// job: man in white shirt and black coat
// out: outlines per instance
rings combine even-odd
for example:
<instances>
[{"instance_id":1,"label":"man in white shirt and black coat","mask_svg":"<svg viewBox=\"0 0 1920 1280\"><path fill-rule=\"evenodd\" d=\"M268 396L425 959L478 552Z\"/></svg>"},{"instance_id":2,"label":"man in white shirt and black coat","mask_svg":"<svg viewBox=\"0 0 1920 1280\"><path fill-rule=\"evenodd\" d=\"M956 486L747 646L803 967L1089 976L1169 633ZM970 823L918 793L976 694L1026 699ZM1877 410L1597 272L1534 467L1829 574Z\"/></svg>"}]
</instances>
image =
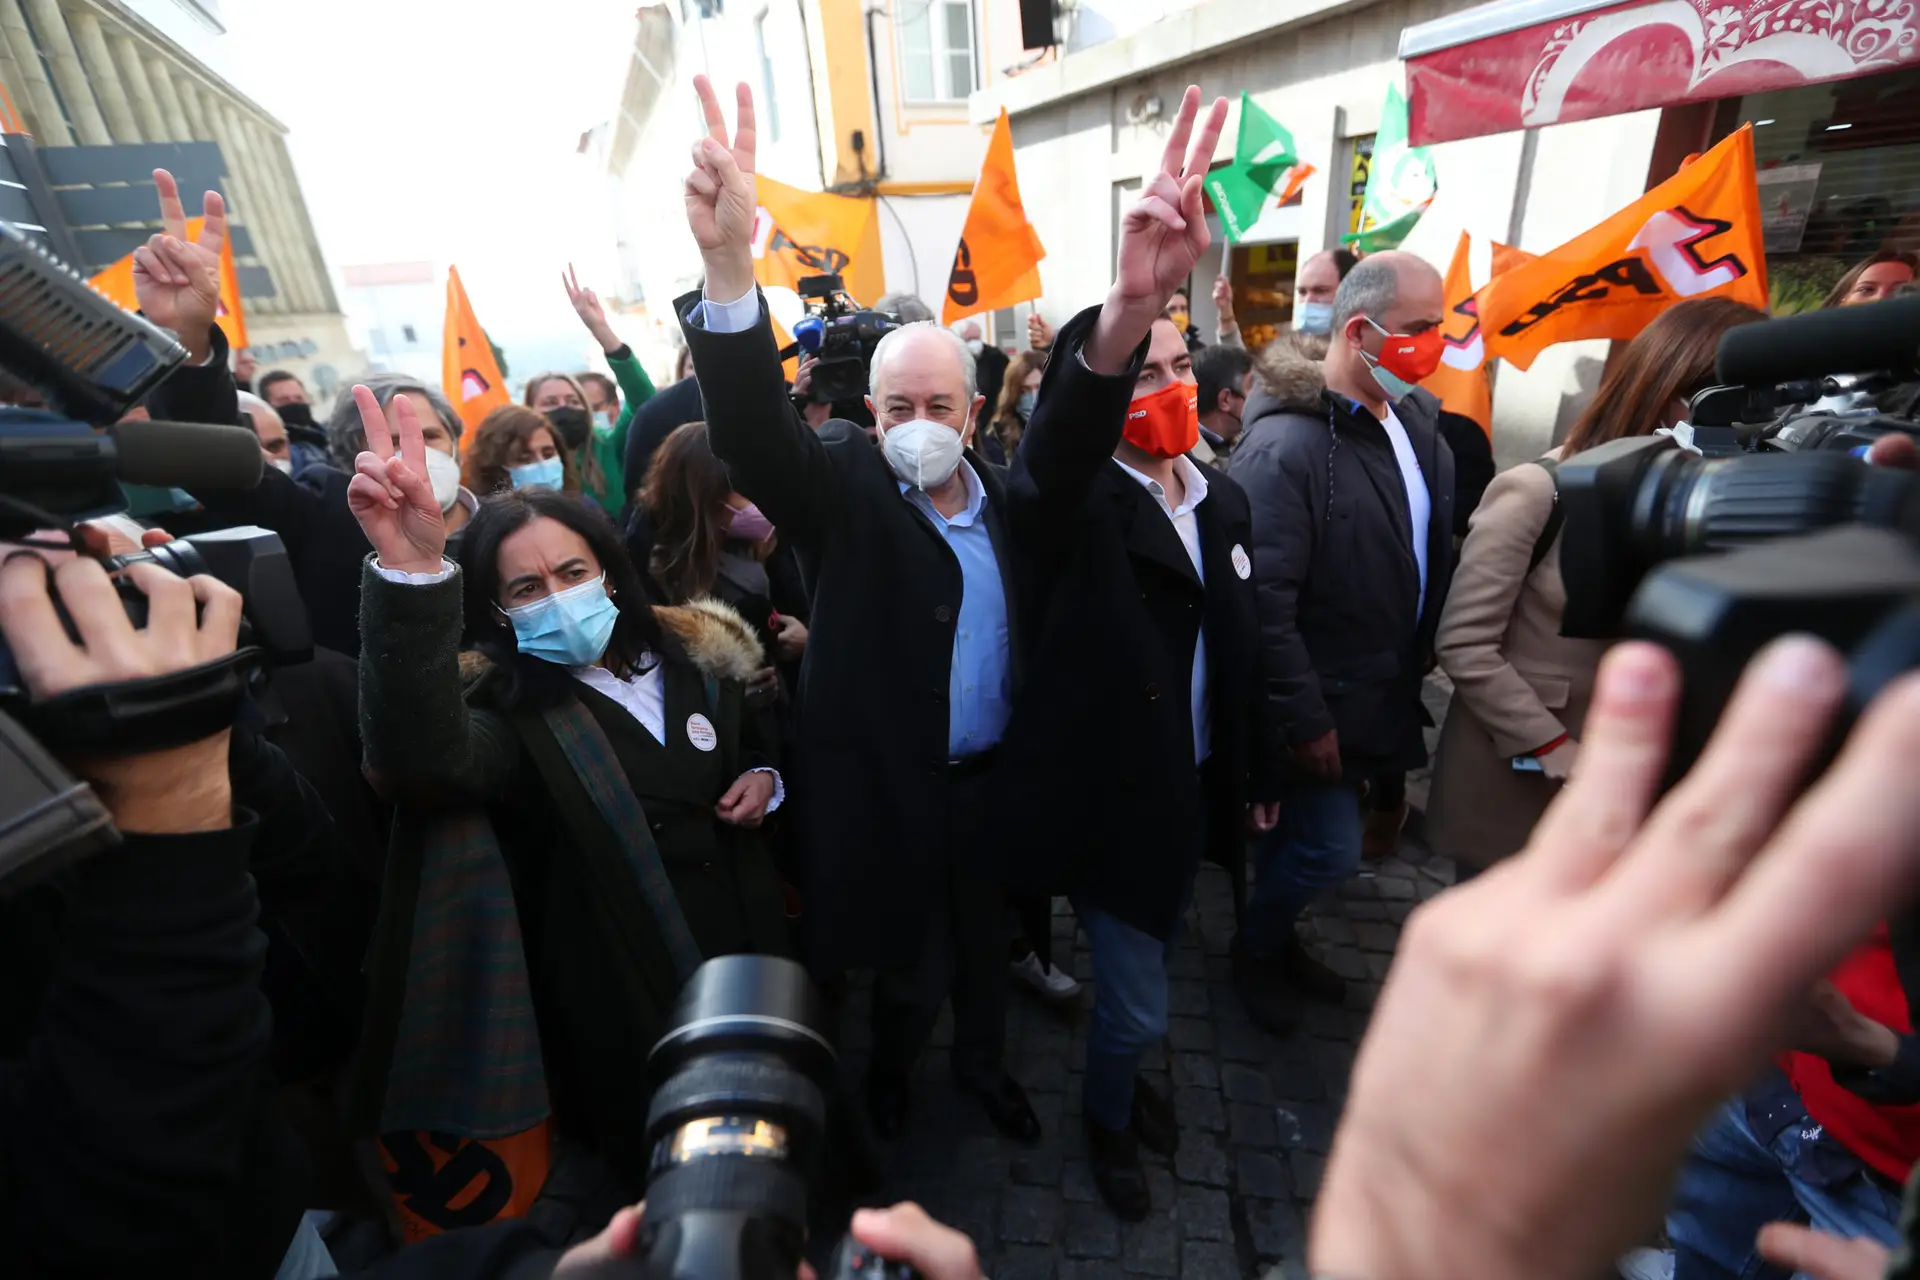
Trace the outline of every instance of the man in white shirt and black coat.
<instances>
[{"instance_id":1,"label":"man in white shirt and black coat","mask_svg":"<svg viewBox=\"0 0 1920 1280\"><path fill-rule=\"evenodd\" d=\"M1172 1103L1139 1076L1140 1058L1168 1032L1166 951L1190 900L1200 859L1210 856L1238 871L1246 829L1271 829L1279 787L1278 738L1268 727L1251 552L1253 533L1248 499L1236 483L1186 457L1198 440L1197 388L1185 339L1161 313L1209 242L1198 189L1221 117L1218 105L1181 165L1188 123L1198 112L1199 92L1190 89L1160 168L1122 224L1118 278L1104 307L1063 325L1007 485L1014 538L1022 553L1025 681L1003 740L1001 766L990 781L992 847L1021 887L1068 893L1092 946L1096 1002L1089 1032L1083 1106L1094 1178L1106 1201L1127 1220L1145 1219L1152 1206L1139 1148L1172 1155L1179 1139ZM1131 383L1124 397L1084 397L1084 365L1104 374L1124 361ZM1042 492L1081 495L1073 506L1025 500Z\"/></svg>"}]
</instances>

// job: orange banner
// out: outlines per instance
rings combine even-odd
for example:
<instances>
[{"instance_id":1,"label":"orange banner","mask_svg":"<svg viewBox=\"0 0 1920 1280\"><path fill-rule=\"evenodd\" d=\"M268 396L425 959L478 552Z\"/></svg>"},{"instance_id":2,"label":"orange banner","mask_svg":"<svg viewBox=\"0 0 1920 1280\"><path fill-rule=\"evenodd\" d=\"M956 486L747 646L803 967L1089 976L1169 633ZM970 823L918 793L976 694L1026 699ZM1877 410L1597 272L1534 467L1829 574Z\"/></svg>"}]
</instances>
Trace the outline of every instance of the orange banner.
<instances>
[{"instance_id":1,"label":"orange banner","mask_svg":"<svg viewBox=\"0 0 1920 1280\"><path fill-rule=\"evenodd\" d=\"M215 321L226 336L231 348L238 350L249 345L244 309L241 299L230 238L221 246L220 299ZM92 277L90 282L95 289L126 310L135 311L139 309L133 274L133 258L130 253ZM187 221L187 239L197 242L204 225L204 217L194 217Z\"/></svg>"},{"instance_id":2,"label":"orange banner","mask_svg":"<svg viewBox=\"0 0 1920 1280\"><path fill-rule=\"evenodd\" d=\"M1444 285L1446 313L1442 328L1445 343L1439 368L1421 384L1440 398L1443 410L1471 418L1491 438L1491 391L1484 365L1485 353L1469 266L1470 235L1462 230Z\"/></svg>"},{"instance_id":3,"label":"orange banner","mask_svg":"<svg viewBox=\"0 0 1920 1280\"><path fill-rule=\"evenodd\" d=\"M1594 228L1524 266L1496 276L1478 297L1487 353L1526 369L1546 346L1579 339L1633 337L1667 306L1687 298L1720 294L1765 310L1768 296L1751 127L1746 125L1700 158Z\"/></svg>"},{"instance_id":4,"label":"orange banner","mask_svg":"<svg viewBox=\"0 0 1920 1280\"><path fill-rule=\"evenodd\" d=\"M497 1139L466 1138L412 1130L381 1135L380 1152L406 1243L413 1243L441 1232L524 1216L537 1199L550 1170L552 1154L551 1123L544 1120L532 1128Z\"/></svg>"},{"instance_id":5,"label":"orange banner","mask_svg":"<svg viewBox=\"0 0 1920 1280\"><path fill-rule=\"evenodd\" d=\"M840 273L846 291L860 306L872 307L886 291L876 200L800 190L763 176L755 177L758 200L752 247L755 278L763 286L795 289L800 277L829 273Z\"/></svg>"},{"instance_id":6,"label":"orange banner","mask_svg":"<svg viewBox=\"0 0 1920 1280\"><path fill-rule=\"evenodd\" d=\"M489 411L511 402L489 340L472 309L456 267L450 267L447 288L447 305L443 341L443 390L468 428L476 427Z\"/></svg>"},{"instance_id":7,"label":"orange banner","mask_svg":"<svg viewBox=\"0 0 1920 1280\"><path fill-rule=\"evenodd\" d=\"M1046 251L1027 219L1018 187L1008 113L1002 107L990 139L983 166L975 184L969 211L955 254L942 311L942 323L949 325L968 315L1000 309L1038 298L1042 293L1038 266Z\"/></svg>"}]
</instances>

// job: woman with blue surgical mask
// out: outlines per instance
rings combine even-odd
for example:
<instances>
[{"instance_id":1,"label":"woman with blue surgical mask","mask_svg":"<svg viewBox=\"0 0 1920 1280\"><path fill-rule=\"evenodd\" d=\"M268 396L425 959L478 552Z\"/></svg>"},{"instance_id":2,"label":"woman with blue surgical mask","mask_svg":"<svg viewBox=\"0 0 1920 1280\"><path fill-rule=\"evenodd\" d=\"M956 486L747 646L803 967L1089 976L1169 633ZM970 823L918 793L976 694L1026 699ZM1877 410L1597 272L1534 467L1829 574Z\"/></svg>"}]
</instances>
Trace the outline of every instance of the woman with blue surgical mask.
<instances>
[{"instance_id":1,"label":"woman with blue surgical mask","mask_svg":"<svg viewBox=\"0 0 1920 1280\"><path fill-rule=\"evenodd\" d=\"M466 452L465 482L476 494L487 495L509 490L550 489L578 496L582 488L569 456L545 415L522 406L504 405L490 412L475 429Z\"/></svg>"},{"instance_id":2,"label":"woman with blue surgical mask","mask_svg":"<svg viewBox=\"0 0 1920 1280\"><path fill-rule=\"evenodd\" d=\"M437 868L493 878L517 907L508 930L477 915L459 921L525 965L550 1092L556 1132L593 1150L640 1190L644 1184L645 1060L682 982L702 960L720 954L787 950L784 894L759 827L784 798L771 735L746 703L742 683L769 663L752 627L728 606L706 599L681 608L655 608L614 527L595 506L547 486L522 486L488 496L469 526L457 567L446 559L440 511L426 488L417 425L404 407L398 416L399 457L393 458L386 418L368 396L362 403L371 449L357 458L351 505L375 550L363 576L361 702L368 775L401 812L389 867L420 880L390 902L437 902ZM404 984L433 947L442 922L423 906L375 969L376 981Z\"/></svg>"}]
</instances>

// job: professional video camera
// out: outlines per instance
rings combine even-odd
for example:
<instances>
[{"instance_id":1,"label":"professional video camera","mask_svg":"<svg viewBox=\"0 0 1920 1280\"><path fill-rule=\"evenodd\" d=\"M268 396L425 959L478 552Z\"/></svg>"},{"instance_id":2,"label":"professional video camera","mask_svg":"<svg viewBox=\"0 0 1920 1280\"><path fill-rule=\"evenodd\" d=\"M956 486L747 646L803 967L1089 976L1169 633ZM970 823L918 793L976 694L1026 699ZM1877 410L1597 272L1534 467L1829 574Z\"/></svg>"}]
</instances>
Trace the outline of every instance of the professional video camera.
<instances>
[{"instance_id":1,"label":"professional video camera","mask_svg":"<svg viewBox=\"0 0 1920 1280\"><path fill-rule=\"evenodd\" d=\"M653 1280L790 1280L801 1261L808 1216L808 1188L815 1176L826 1137L827 1096L838 1068L822 1000L799 964L768 956L736 955L709 960L692 975L678 997L669 1028L650 1052L649 1070L654 1088L646 1134L652 1154L638 1257L607 1272ZM907 1280L913 1269L877 1258L847 1237L824 1280Z\"/></svg>"},{"instance_id":2,"label":"professional video camera","mask_svg":"<svg viewBox=\"0 0 1920 1280\"><path fill-rule=\"evenodd\" d=\"M181 363L188 353L172 335L116 306L11 226L0 221L0 369L39 390L50 410L0 408L0 539L49 550L85 552L74 526L126 510L121 483L247 489L260 481L261 457L256 436L234 425L118 422ZM160 679L83 688L40 701L29 695L6 645L0 641L0 713L0 755L0 892L19 888L23 868L43 872L118 840L103 811L84 786L68 777L49 753L137 753L193 741L231 723L239 701L266 663L305 661L313 652L307 618L278 536L251 526L194 537L107 561L110 571L147 559L183 575L210 573L243 595L245 620L235 655ZM143 626L147 599L123 580L117 587L131 619Z\"/></svg>"},{"instance_id":3,"label":"professional video camera","mask_svg":"<svg viewBox=\"0 0 1920 1280\"><path fill-rule=\"evenodd\" d=\"M803 277L797 283L797 292L806 302L806 315L793 326L795 341L781 352L783 361L802 351L814 357L809 398L812 403L831 404L860 401L867 393L869 364L879 340L888 331L901 326L898 318L884 312L862 309L846 294L840 274L825 274Z\"/></svg>"},{"instance_id":4,"label":"professional video camera","mask_svg":"<svg viewBox=\"0 0 1920 1280\"><path fill-rule=\"evenodd\" d=\"M1790 630L1817 634L1850 655L1854 713L1894 676L1920 662L1920 475L1864 461L1872 442L1889 433L1920 434L1913 412L1920 375L1920 300L1895 300L1734 328L1721 340L1716 370L1728 387L1705 392L1694 401L1781 414L1743 435L1735 455L1702 459L1664 438L1620 439L1561 462L1556 478L1565 518L1560 561L1568 599L1561 632L1576 637L1636 636L1660 642L1680 657L1683 669L1682 705L1670 778L1677 778L1702 749L1744 665L1766 642ZM1881 405L1806 406L1808 399L1859 392L1879 388Z\"/></svg>"}]
</instances>

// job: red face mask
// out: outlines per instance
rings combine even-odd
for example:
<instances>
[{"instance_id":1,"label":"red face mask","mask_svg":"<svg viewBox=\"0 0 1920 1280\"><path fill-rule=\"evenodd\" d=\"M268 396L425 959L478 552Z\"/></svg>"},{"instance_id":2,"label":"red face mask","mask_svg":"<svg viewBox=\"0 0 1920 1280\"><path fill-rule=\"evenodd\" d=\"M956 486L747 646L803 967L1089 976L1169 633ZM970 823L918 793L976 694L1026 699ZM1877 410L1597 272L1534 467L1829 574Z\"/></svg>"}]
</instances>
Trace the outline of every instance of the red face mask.
<instances>
[{"instance_id":1,"label":"red face mask","mask_svg":"<svg viewBox=\"0 0 1920 1280\"><path fill-rule=\"evenodd\" d=\"M1390 333L1368 316L1366 322L1384 335L1385 339L1380 356L1369 362L1379 371L1384 371L1405 386L1397 387L1381 379L1382 385L1392 399L1400 399L1414 386L1419 384L1439 367L1444 351L1444 335L1438 326L1413 336Z\"/></svg>"},{"instance_id":2,"label":"red face mask","mask_svg":"<svg viewBox=\"0 0 1920 1280\"><path fill-rule=\"evenodd\" d=\"M1123 438L1153 457L1170 458L1184 454L1193 448L1199 440L1199 419L1197 409L1197 384L1176 381L1160 390L1134 399L1129 406Z\"/></svg>"}]
</instances>

